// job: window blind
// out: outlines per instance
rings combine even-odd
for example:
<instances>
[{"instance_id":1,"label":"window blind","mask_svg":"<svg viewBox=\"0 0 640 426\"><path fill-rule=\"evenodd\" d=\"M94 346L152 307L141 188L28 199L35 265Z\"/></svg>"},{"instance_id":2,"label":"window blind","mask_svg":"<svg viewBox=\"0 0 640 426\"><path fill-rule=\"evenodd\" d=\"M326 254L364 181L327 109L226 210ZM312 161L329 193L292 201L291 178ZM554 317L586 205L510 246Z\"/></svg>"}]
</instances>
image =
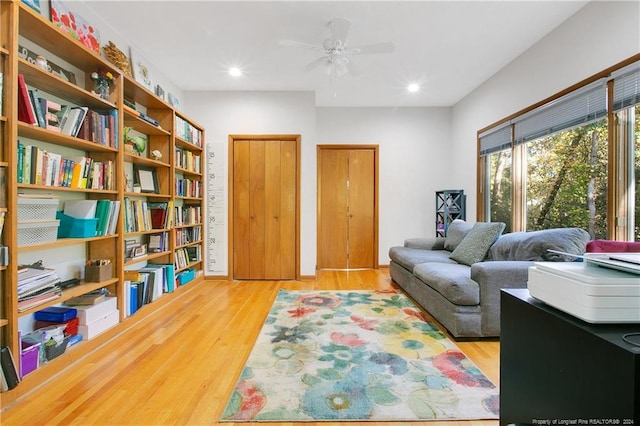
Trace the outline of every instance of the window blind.
<instances>
[{"instance_id":1,"label":"window blind","mask_svg":"<svg viewBox=\"0 0 640 426\"><path fill-rule=\"evenodd\" d=\"M489 154L511 148L513 139L512 136L512 130L511 123L508 122L488 130L479 135L480 143L480 156L485 156Z\"/></svg>"},{"instance_id":2,"label":"window blind","mask_svg":"<svg viewBox=\"0 0 640 426\"><path fill-rule=\"evenodd\" d=\"M629 107L636 105L640 103L640 62L636 62L612 74L614 82L613 99L613 111L616 112Z\"/></svg>"},{"instance_id":3,"label":"window blind","mask_svg":"<svg viewBox=\"0 0 640 426\"><path fill-rule=\"evenodd\" d=\"M605 80L603 79L578 89L560 98L556 99L514 119L515 144L525 143L554 133L594 121L607 115L606 100L606 89Z\"/></svg>"}]
</instances>

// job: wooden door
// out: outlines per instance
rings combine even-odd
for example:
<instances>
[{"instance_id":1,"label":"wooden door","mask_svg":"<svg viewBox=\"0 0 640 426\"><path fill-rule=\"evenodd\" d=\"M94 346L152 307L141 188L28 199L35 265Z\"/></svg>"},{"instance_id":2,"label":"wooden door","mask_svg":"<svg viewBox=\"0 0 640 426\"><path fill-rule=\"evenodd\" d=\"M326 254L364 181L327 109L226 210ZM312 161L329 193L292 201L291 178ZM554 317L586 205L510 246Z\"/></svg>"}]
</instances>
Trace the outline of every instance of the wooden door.
<instances>
[{"instance_id":1,"label":"wooden door","mask_svg":"<svg viewBox=\"0 0 640 426\"><path fill-rule=\"evenodd\" d=\"M293 140L234 140L233 148L233 277L237 279L295 279L296 275L297 226L296 222L297 190L297 142Z\"/></svg>"},{"instance_id":2,"label":"wooden door","mask_svg":"<svg viewBox=\"0 0 640 426\"><path fill-rule=\"evenodd\" d=\"M318 268L338 269L377 268L377 146L318 146L318 205L319 210L318 229Z\"/></svg>"}]
</instances>

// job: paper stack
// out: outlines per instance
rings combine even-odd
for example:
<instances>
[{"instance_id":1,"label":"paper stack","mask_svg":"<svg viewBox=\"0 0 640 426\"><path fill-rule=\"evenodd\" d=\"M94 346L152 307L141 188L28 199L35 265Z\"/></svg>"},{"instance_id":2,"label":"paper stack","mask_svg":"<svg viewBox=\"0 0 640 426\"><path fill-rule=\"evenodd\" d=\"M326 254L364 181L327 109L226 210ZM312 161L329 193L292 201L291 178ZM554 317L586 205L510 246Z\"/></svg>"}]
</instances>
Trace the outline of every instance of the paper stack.
<instances>
[{"instance_id":1,"label":"paper stack","mask_svg":"<svg viewBox=\"0 0 640 426\"><path fill-rule=\"evenodd\" d=\"M18 269L18 311L22 312L57 298L61 296L61 290L59 286L60 279L55 270L41 267L25 266Z\"/></svg>"}]
</instances>

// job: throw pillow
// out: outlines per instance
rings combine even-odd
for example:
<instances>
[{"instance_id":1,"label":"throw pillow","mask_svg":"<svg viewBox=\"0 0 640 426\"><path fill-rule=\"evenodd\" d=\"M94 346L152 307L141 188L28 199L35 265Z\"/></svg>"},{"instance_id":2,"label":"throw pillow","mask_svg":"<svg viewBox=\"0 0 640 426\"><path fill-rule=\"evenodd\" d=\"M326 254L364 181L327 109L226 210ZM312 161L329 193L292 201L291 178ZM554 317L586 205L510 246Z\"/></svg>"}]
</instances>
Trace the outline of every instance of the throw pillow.
<instances>
[{"instance_id":1,"label":"throw pillow","mask_svg":"<svg viewBox=\"0 0 640 426\"><path fill-rule=\"evenodd\" d=\"M499 237L505 229L505 223L499 222L479 222L474 224L472 228L460 243L455 250L451 253L450 258L459 263L470 266L474 263L480 262L484 260L488 251L493 244Z\"/></svg>"},{"instance_id":2,"label":"throw pillow","mask_svg":"<svg viewBox=\"0 0 640 426\"><path fill-rule=\"evenodd\" d=\"M450 223L447 229L445 242L444 243L444 249L451 252L455 250L460 243L469 232L472 228L474 226L461 219L456 219Z\"/></svg>"}]
</instances>

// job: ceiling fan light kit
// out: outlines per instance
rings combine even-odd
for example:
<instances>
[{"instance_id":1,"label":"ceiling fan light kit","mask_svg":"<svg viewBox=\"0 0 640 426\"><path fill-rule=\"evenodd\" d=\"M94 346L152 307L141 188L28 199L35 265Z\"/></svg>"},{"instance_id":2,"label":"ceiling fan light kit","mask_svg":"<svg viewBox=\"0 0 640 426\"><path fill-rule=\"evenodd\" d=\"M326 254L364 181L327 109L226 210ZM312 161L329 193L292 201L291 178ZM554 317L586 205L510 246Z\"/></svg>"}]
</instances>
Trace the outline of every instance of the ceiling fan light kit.
<instances>
[{"instance_id":1,"label":"ceiling fan light kit","mask_svg":"<svg viewBox=\"0 0 640 426\"><path fill-rule=\"evenodd\" d=\"M322 65L326 66L330 77L339 77L349 74L353 75L357 74L354 70L354 64L350 57L363 54L390 53L394 51L394 44L390 42L379 43L356 47L349 47L346 40L351 25L350 21L344 18L335 18L329 22L328 26L331 33L331 38L327 39L321 44L314 44L292 40L280 40L279 44L283 46L290 46L322 51L324 55L316 59L307 64L303 69L309 71L314 69Z\"/></svg>"}]
</instances>

